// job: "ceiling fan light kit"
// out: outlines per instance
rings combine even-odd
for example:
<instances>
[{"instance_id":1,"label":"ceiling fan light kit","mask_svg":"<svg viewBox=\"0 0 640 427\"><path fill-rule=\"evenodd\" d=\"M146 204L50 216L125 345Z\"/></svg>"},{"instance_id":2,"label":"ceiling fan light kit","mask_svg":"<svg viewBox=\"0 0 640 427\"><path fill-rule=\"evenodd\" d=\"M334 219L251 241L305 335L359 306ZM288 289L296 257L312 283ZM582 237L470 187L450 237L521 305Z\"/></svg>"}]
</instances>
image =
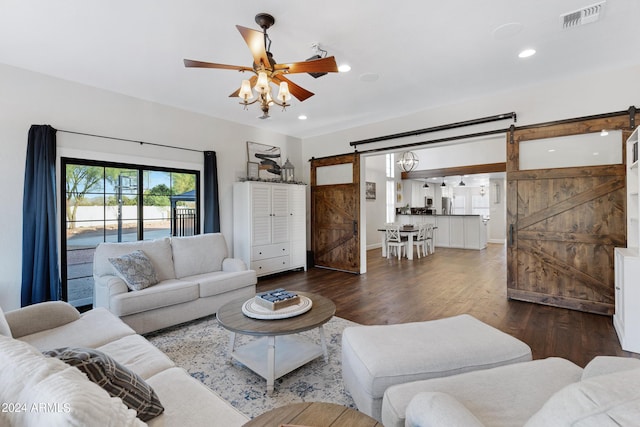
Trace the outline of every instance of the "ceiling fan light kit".
<instances>
[{"instance_id":1,"label":"ceiling fan light kit","mask_svg":"<svg viewBox=\"0 0 640 427\"><path fill-rule=\"evenodd\" d=\"M255 22L262 28L262 32L237 25L236 27L245 41L251 52L254 59L252 67L229 65L190 60L184 59L185 67L225 69L236 70L242 72L248 71L254 74L250 79L243 79L240 88L229 96L242 98L240 103L246 110L250 104L259 103L263 114L260 118L265 119L269 117L269 107L274 104L282 107L283 111L290 105L287 101L293 96L302 102L315 94L290 81L284 74L304 73L324 75L329 72L338 72L338 68L334 57L313 57L303 62L285 63L280 64L276 62L270 50L271 41L266 31L275 23L275 17L265 13L256 14ZM275 100L271 94L271 84L277 85L279 90ZM256 90L257 98L251 101L254 97L252 90ZM317 51L326 52L320 49L316 43Z\"/></svg>"}]
</instances>

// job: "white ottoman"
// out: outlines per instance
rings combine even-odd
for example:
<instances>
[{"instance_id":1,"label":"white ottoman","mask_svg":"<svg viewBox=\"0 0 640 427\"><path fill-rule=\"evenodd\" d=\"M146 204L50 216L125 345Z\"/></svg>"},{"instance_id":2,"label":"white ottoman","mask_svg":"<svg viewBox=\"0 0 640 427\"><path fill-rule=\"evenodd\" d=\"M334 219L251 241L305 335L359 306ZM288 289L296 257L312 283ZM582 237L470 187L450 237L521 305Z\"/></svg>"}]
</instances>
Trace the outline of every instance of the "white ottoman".
<instances>
[{"instance_id":1,"label":"white ottoman","mask_svg":"<svg viewBox=\"0 0 640 427\"><path fill-rule=\"evenodd\" d=\"M345 388L351 394L358 409L380 421L383 394L389 386L414 381L448 376L471 371L532 360L530 346L466 314L432 321L390 325L347 327L342 334L342 369Z\"/></svg>"}]
</instances>

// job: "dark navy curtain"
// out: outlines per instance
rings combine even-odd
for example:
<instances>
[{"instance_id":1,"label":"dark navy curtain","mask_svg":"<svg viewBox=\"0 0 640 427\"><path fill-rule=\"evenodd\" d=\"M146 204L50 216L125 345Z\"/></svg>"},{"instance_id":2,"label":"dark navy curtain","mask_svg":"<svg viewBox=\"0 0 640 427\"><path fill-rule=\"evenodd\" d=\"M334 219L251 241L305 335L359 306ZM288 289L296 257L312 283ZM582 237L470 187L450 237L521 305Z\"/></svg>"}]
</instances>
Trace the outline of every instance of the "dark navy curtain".
<instances>
[{"instance_id":1,"label":"dark navy curtain","mask_svg":"<svg viewBox=\"0 0 640 427\"><path fill-rule=\"evenodd\" d=\"M24 184L23 211L22 272L21 302L22 306L45 301L59 300L61 296L61 283L58 266L57 240L56 229L56 166L56 129L46 125L32 125L29 131Z\"/></svg>"},{"instance_id":2,"label":"dark navy curtain","mask_svg":"<svg viewBox=\"0 0 640 427\"><path fill-rule=\"evenodd\" d=\"M205 151L204 156L204 233L215 233L220 232L219 200L218 189L217 166L216 152L212 151Z\"/></svg>"}]
</instances>

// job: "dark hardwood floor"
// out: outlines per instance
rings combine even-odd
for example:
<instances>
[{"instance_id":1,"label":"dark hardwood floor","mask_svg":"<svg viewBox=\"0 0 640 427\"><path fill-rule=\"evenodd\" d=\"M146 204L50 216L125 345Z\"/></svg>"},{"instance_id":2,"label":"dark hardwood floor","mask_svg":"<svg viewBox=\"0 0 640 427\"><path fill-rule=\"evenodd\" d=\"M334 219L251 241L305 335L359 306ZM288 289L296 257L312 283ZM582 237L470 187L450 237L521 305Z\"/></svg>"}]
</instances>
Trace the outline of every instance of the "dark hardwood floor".
<instances>
[{"instance_id":1,"label":"dark hardwood floor","mask_svg":"<svg viewBox=\"0 0 640 427\"><path fill-rule=\"evenodd\" d=\"M491 244L483 251L437 248L434 255L412 261L382 258L380 248L367 252L367 274L359 275L311 267L307 272L291 272L258 279L258 292L280 287L288 289L317 293L333 300L337 306L336 315L361 324L390 324L430 320L467 313L527 343L532 349L534 359L556 356L566 358L583 367L596 355L616 355L640 358L640 354L626 352L622 350L613 327L611 317L511 300L506 298L506 251L503 245Z\"/></svg>"}]
</instances>

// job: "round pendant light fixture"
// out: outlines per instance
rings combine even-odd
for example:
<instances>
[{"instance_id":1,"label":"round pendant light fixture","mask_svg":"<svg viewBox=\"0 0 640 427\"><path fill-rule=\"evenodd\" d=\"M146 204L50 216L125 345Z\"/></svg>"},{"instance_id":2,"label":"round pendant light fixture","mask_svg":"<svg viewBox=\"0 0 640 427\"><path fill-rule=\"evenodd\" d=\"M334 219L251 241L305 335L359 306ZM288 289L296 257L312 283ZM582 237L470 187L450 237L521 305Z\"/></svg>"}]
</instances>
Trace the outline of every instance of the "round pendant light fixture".
<instances>
[{"instance_id":1,"label":"round pendant light fixture","mask_svg":"<svg viewBox=\"0 0 640 427\"><path fill-rule=\"evenodd\" d=\"M401 169L405 172L409 172L414 170L417 166L419 162L418 156L414 153L410 151L402 152L402 154L397 162Z\"/></svg>"}]
</instances>

